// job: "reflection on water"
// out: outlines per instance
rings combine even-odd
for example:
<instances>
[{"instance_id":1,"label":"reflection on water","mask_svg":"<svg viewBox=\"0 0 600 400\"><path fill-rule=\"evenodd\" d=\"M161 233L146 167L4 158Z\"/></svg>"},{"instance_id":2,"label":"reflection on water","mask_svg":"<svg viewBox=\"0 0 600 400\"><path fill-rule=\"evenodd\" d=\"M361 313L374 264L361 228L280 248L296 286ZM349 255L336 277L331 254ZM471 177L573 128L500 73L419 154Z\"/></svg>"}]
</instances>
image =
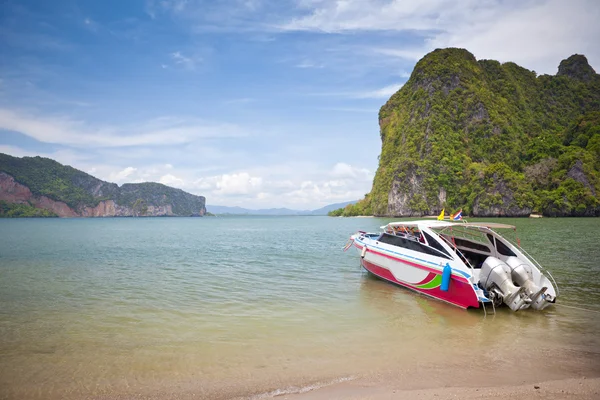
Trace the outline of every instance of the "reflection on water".
<instances>
[{"instance_id":1,"label":"reflection on water","mask_svg":"<svg viewBox=\"0 0 600 400\"><path fill-rule=\"evenodd\" d=\"M600 347L598 314L558 306L539 312L512 312L504 308L487 317L479 310L465 311L374 278L361 270L355 253L340 251L349 234L359 229L375 230L388 220L308 217L262 218L245 217L192 219L22 220L0 222L0 398L80 398L85 395L192 392L208 398L228 397L383 371L410 371L416 365L454 366L468 355L471 367L485 370L498 363L521 363L513 368L532 367L542 357L549 366L561 362L560 370L577 370L575 365L547 354L589 354L592 360ZM598 219L516 220L525 248L553 272L560 285L562 302L600 310L598 287ZM600 370L592 361L577 368Z\"/></svg>"}]
</instances>

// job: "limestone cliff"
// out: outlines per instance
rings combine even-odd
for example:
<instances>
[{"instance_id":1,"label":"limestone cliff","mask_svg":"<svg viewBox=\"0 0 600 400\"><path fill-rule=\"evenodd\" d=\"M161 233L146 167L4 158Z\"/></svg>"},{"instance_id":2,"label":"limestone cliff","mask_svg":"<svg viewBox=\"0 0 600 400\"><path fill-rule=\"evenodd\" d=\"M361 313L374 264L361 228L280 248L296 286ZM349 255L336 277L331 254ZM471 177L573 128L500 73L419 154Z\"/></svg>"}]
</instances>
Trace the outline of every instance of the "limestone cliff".
<instances>
[{"instance_id":1,"label":"limestone cliff","mask_svg":"<svg viewBox=\"0 0 600 400\"><path fill-rule=\"evenodd\" d=\"M38 157L28 157L18 158L0 153L0 201L16 204L23 204L50 211L61 217L170 216L202 216L206 213L204 197L194 195L157 183L126 184L120 187L113 183L105 182L83 172L49 159Z\"/></svg>"},{"instance_id":2,"label":"limestone cliff","mask_svg":"<svg viewBox=\"0 0 600 400\"><path fill-rule=\"evenodd\" d=\"M417 63L408 81L380 110L379 119L382 149L372 191L364 200L342 212L343 215L369 214L379 216L408 216L435 215L443 208L450 212L461 208L470 216L526 216L534 211L553 216L600 216L600 78L582 55L574 55L560 63L558 75L540 75L512 63L501 63L491 60L478 60L465 49L436 49Z\"/></svg>"}]
</instances>

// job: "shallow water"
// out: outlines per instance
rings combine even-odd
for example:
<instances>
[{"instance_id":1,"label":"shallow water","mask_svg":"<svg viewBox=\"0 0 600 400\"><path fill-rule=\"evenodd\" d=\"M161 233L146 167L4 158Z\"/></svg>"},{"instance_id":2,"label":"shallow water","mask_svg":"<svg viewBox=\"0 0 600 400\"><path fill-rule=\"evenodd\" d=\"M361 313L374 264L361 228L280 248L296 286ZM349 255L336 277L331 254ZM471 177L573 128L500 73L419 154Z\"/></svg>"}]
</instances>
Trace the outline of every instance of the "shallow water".
<instances>
[{"instance_id":1,"label":"shallow water","mask_svg":"<svg viewBox=\"0 0 600 400\"><path fill-rule=\"evenodd\" d=\"M560 290L559 304L542 312L527 311L514 314L504 309L493 317L476 310L466 311L423 297L378 280L361 271L356 252L341 250L349 235L357 230L377 231L388 219L308 217L224 217L216 218L84 219L0 220L0 398L47 398L116 397L137 394L157 395L190 394L208 398L248 396L357 377L415 372L415 365L430 368L468 364L477 369L519 361L521 368L534 367L542 360L549 366L548 354L562 354L560 368L566 373L600 373L598 359L600 348L600 219L504 219L500 222L517 224L522 246L554 275Z\"/></svg>"}]
</instances>

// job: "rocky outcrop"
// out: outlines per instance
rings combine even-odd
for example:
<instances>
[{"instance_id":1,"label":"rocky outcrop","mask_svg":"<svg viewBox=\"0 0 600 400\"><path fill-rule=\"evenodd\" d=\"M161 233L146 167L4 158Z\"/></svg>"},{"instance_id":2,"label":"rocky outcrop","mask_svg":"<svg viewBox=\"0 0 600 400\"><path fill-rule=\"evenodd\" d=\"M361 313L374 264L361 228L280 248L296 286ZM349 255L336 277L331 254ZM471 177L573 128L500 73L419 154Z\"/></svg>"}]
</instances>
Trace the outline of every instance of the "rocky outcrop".
<instances>
[{"instance_id":1,"label":"rocky outcrop","mask_svg":"<svg viewBox=\"0 0 600 400\"><path fill-rule=\"evenodd\" d=\"M3 172L0 172L0 199L9 203L27 204L37 208L45 209L53 212L60 217L75 217L79 215L76 212L67 206L64 202L55 201L45 196L34 197L29 188L15 181L13 177Z\"/></svg>"},{"instance_id":2,"label":"rocky outcrop","mask_svg":"<svg viewBox=\"0 0 600 400\"><path fill-rule=\"evenodd\" d=\"M596 192L594 187L590 183L584 172L583 168L583 164L582 160L577 160L573 166L569 170L567 173L567 177L572 179L582 184L586 188L596 197Z\"/></svg>"},{"instance_id":3,"label":"rocky outcrop","mask_svg":"<svg viewBox=\"0 0 600 400\"><path fill-rule=\"evenodd\" d=\"M0 172L0 200L3 200L9 203L19 203L24 204L28 203L32 196L31 191L27 187L16 182L13 177L3 172Z\"/></svg>"},{"instance_id":4,"label":"rocky outcrop","mask_svg":"<svg viewBox=\"0 0 600 400\"><path fill-rule=\"evenodd\" d=\"M596 215L600 204L600 124L600 77L582 55L574 55L561 62L556 76L538 75L511 62L503 63L492 60L478 60L465 49L436 49L418 61L408 81L380 108L379 119L382 148L372 190L363 200L347 210L348 216L370 211L375 216L389 217L435 215L442 209L456 211L461 208L466 214L484 217L524 217L533 212L565 216Z\"/></svg>"},{"instance_id":5,"label":"rocky outcrop","mask_svg":"<svg viewBox=\"0 0 600 400\"><path fill-rule=\"evenodd\" d=\"M427 202L427 194L424 188L424 177L418 173L417 169L409 168L406 172L406 176L399 176L394 179L388 198L388 215L396 217L415 217L440 213L446 201L446 192L444 188L439 188L437 195L438 202L431 204Z\"/></svg>"},{"instance_id":6,"label":"rocky outcrop","mask_svg":"<svg viewBox=\"0 0 600 400\"><path fill-rule=\"evenodd\" d=\"M42 196L38 198L33 197L29 202L34 207L48 210L54 213L60 217L76 217L80 216L77 212L71 209L68 205L64 203L59 201L55 201L45 196Z\"/></svg>"},{"instance_id":7,"label":"rocky outcrop","mask_svg":"<svg viewBox=\"0 0 600 400\"><path fill-rule=\"evenodd\" d=\"M589 65L587 58L583 55L575 54L566 59L561 62L559 66L557 76L566 76L575 79L581 80L587 82L595 78L596 73L594 69Z\"/></svg>"},{"instance_id":8,"label":"rocky outcrop","mask_svg":"<svg viewBox=\"0 0 600 400\"><path fill-rule=\"evenodd\" d=\"M478 196L475 200L472 209L471 215L474 217L527 217L533 212L532 207L526 206L519 206L515 198L516 192L509 187L504 180L496 180L494 187L485 193L485 196ZM488 200L486 205L484 198ZM488 199L492 199L491 203Z\"/></svg>"},{"instance_id":9,"label":"rocky outcrop","mask_svg":"<svg viewBox=\"0 0 600 400\"><path fill-rule=\"evenodd\" d=\"M18 158L0 154L0 200L10 203L23 204L50 211L61 217L134 217L145 216L149 217L168 216L202 216L206 213L204 197L194 195L157 183L126 184L121 187L115 184L103 181L70 167L62 165L51 160L38 157L30 158ZM8 171L16 175L11 175Z\"/></svg>"},{"instance_id":10,"label":"rocky outcrop","mask_svg":"<svg viewBox=\"0 0 600 400\"><path fill-rule=\"evenodd\" d=\"M143 216L147 217L170 216L176 216L172 210L172 206L169 204L162 206L157 206L149 205L143 213L131 207L117 205L114 200L105 200L107 201L102 201L95 207L85 207L81 212L81 217L126 217Z\"/></svg>"}]
</instances>

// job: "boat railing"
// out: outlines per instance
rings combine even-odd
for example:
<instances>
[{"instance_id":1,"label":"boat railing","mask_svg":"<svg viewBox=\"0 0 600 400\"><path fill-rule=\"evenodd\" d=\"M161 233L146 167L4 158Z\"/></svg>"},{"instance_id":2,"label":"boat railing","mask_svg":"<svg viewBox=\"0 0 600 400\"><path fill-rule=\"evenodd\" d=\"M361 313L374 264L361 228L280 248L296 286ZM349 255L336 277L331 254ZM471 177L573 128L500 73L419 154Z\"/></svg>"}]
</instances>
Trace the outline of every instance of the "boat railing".
<instances>
[{"instance_id":1,"label":"boat railing","mask_svg":"<svg viewBox=\"0 0 600 400\"><path fill-rule=\"evenodd\" d=\"M472 277L474 276L475 270L474 268L468 260L468 259L460 250L457 246L445 237L444 236L440 234L439 237L440 237L460 256L462 261L471 269L471 273Z\"/></svg>"},{"instance_id":2,"label":"boat railing","mask_svg":"<svg viewBox=\"0 0 600 400\"><path fill-rule=\"evenodd\" d=\"M464 227L458 226L454 226L441 229L439 232L440 235L444 234L448 235L447 231L451 231L450 232L449 236L454 237L462 238L474 241L480 243L486 243L486 240L483 240L482 233L483 232L479 231L473 232Z\"/></svg>"}]
</instances>

